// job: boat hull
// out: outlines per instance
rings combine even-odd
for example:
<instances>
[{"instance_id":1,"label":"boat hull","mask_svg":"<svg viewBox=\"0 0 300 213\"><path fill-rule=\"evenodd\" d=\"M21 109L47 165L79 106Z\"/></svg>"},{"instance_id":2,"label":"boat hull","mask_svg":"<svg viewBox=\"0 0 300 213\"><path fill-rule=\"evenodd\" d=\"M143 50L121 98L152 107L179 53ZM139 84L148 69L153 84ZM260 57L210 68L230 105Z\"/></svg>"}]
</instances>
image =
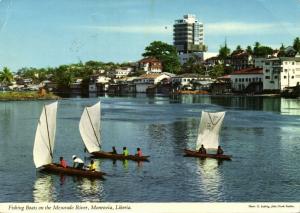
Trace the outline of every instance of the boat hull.
<instances>
[{"instance_id":1,"label":"boat hull","mask_svg":"<svg viewBox=\"0 0 300 213\"><path fill-rule=\"evenodd\" d=\"M148 156L142 156L140 157L133 155L124 156L123 154L113 154L109 152L99 151L95 152L92 152L91 155L95 158L107 158L115 160L125 160L142 161L149 161Z\"/></svg>"},{"instance_id":2,"label":"boat hull","mask_svg":"<svg viewBox=\"0 0 300 213\"><path fill-rule=\"evenodd\" d=\"M220 160L231 160L232 155L226 155L210 154L204 154L200 153L197 151L196 151L185 149L184 152L185 152L185 156L187 157L191 157L206 158L212 158Z\"/></svg>"},{"instance_id":3,"label":"boat hull","mask_svg":"<svg viewBox=\"0 0 300 213\"><path fill-rule=\"evenodd\" d=\"M66 168L62 167L58 164L49 164L44 166L43 167L42 171L48 172L61 174L66 175L76 176L89 178L100 179L104 179L103 175L106 173L97 171L92 171L81 169L77 169L72 167L68 167Z\"/></svg>"}]
</instances>

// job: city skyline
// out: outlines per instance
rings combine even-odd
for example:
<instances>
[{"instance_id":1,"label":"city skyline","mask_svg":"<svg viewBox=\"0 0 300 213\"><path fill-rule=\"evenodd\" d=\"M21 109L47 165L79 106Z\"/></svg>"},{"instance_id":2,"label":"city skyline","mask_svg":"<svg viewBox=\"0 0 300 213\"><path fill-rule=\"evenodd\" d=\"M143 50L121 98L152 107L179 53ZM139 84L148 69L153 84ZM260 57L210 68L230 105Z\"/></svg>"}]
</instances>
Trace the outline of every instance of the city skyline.
<instances>
[{"instance_id":1,"label":"city skyline","mask_svg":"<svg viewBox=\"0 0 300 213\"><path fill-rule=\"evenodd\" d=\"M256 41L274 48L279 48L282 43L287 46L292 44L294 38L299 36L300 32L300 12L300 0L281 1L261 0L246 1L232 0L225 1L215 0L209 2L203 1L191 0L187 3L179 0L172 1L168 0L161 1L149 0L140 1L136 0L116 1L98 1L94 0L88 1L78 0L70 2L63 0L43 1L25 0L21 1L9 0L0 0L0 12L2 16L0 20L0 69L6 66L15 71L23 67L46 67L92 60L107 62L118 62L135 61L140 59L145 47L155 40L159 40L173 45L173 25L175 20L180 19L186 14L195 14L199 22L204 23L204 42L208 47L208 52L217 52L226 39L228 46L233 50L238 44L245 48L248 45L253 45Z\"/></svg>"}]
</instances>

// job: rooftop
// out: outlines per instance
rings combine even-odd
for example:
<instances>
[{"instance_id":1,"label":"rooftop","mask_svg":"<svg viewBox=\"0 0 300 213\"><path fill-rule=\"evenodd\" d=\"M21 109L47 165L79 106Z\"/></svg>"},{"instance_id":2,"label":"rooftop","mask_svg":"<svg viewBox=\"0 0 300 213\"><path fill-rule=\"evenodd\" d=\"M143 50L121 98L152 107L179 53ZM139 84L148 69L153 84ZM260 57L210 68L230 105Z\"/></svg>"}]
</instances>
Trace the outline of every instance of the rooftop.
<instances>
[{"instance_id":1,"label":"rooftop","mask_svg":"<svg viewBox=\"0 0 300 213\"><path fill-rule=\"evenodd\" d=\"M261 68L245 68L247 69L237 70L239 71L235 71L230 75L240 75L255 74L263 74L263 69Z\"/></svg>"}]
</instances>

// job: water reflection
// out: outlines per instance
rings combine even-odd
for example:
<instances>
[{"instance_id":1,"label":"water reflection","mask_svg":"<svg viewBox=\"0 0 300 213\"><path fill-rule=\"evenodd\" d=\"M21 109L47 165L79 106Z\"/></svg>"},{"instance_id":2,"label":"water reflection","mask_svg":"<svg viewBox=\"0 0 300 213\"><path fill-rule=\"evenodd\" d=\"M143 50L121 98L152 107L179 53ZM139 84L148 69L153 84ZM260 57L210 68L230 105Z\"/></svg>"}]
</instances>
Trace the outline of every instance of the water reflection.
<instances>
[{"instance_id":1,"label":"water reflection","mask_svg":"<svg viewBox=\"0 0 300 213\"><path fill-rule=\"evenodd\" d=\"M43 174L37 178L34 185L33 194L34 202L54 202L58 199L56 197L57 195L52 176L47 174Z\"/></svg>"},{"instance_id":2,"label":"water reflection","mask_svg":"<svg viewBox=\"0 0 300 213\"><path fill-rule=\"evenodd\" d=\"M221 197L220 192L220 187L222 180L219 169L219 167L222 163L222 161L214 160L216 159L197 159L198 161L198 172L200 175L200 181L199 186L201 191L208 197L209 201L216 201Z\"/></svg>"},{"instance_id":3,"label":"water reflection","mask_svg":"<svg viewBox=\"0 0 300 213\"><path fill-rule=\"evenodd\" d=\"M104 197L104 190L103 186L102 181L97 179L79 178L74 178L73 180L77 186L77 188L79 191L81 196L80 196L82 201L96 202L103 201Z\"/></svg>"},{"instance_id":4,"label":"water reflection","mask_svg":"<svg viewBox=\"0 0 300 213\"><path fill-rule=\"evenodd\" d=\"M300 115L300 99L281 99L281 111L283 114L294 115Z\"/></svg>"}]
</instances>

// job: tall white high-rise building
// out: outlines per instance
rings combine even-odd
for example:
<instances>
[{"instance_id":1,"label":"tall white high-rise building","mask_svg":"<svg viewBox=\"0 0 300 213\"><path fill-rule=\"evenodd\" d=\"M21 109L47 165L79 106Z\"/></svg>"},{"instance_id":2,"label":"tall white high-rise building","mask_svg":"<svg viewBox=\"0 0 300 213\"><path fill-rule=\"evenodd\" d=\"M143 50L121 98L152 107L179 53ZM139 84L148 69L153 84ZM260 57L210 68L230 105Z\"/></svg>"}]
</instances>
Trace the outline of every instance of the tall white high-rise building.
<instances>
[{"instance_id":1,"label":"tall white high-rise building","mask_svg":"<svg viewBox=\"0 0 300 213\"><path fill-rule=\"evenodd\" d=\"M196 18L196 16L191 14L183 15L183 19L177 20L175 20L175 24L173 25L174 29L173 33L174 39L174 45L179 53L201 52L206 50L206 48L204 45L204 33L203 24L199 22Z\"/></svg>"}]
</instances>

